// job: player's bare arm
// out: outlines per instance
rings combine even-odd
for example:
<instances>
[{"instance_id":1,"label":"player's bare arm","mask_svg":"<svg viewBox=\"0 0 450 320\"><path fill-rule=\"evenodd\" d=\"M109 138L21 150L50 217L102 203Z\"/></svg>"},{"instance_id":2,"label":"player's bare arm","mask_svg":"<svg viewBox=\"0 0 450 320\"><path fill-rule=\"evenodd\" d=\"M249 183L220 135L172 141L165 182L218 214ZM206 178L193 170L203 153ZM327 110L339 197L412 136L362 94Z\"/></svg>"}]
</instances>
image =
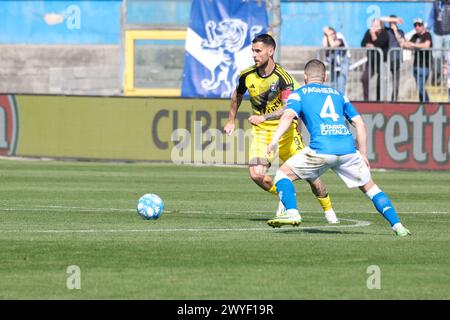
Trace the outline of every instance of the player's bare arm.
<instances>
[{"instance_id":1,"label":"player's bare arm","mask_svg":"<svg viewBox=\"0 0 450 320\"><path fill-rule=\"evenodd\" d=\"M390 23L394 23L403 24L403 19L399 17L393 17L383 16L379 18L381 20L379 21Z\"/></svg>"},{"instance_id":2,"label":"player's bare arm","mask_svg":"<svg viewBox=\"0 0 450 320\"><path fill-rule=\"evenodd\" d=\"M352 124L355 128L356 140L358 147L358 149L364 161L370 169L370 165L367 156L367 146L366 131L365 124L361 116L356 117L352 119Z\"/></svg>"},{"instance_id":3,"label":"player's bare arm","mask_svg":"<svg viewBox=\"0 0 450 320\"><path fill-rule=\"evenodd\" d=\"M274 152L276 149L276 144L277 146L279 140L284 133L288 130L292 122L295 117L296 116L294 112L290 110L286 110L283 114L280 120L280 122L273 137L271 142L268 147L267 152L270 153Z\"/></svg>"},{"instance_id":4,"label":"player's bare arm","mask_svg":"<svg viewBox=\"0 0 450 320\"><path fill-rule=\"evenodd\" d=\"M270 120L276 120L280 119L283 114L285 110L287 105L287 101L289 96L292 91L290 90L281 90L282 107L270 113L262 115L252 115L248 120L251 124L256 125L265 121Z\"/></svg>"},{"instance_id":5,"label":"player's bare arm","mask_svg":"<svg viewBox=\"0 0 450 320\"><path fill-rule=\"evenodd\" d=\"M281 107L281 108L274 111L268 114L262 115L253 115L248 118L248 121L253 125L257 125L267 120L275 120L280 119L284 112L285 108L286 107Z\"/></svg>"},{"instance_id":6,"label":"player's bare arm","mask_svg":"<svg viewBox=\"0 0 450 320\"><path fill-rule=\"evenodd\" d=\"M238 110L241 104L243 97L243 95L238 93L235 89L232 95L231 100L230 110L227 123L224 127L224 132L225 130L226 134L231 135L233 132L235 128L235 121L237 113Z\"/></svg>"},{"instance_id":7,"label":"player's bare arm","mask_svg":"<svg viewBox=\"0 0 450 320\"><path fill-rule=\"evenodd\" d=\"M405 47L409 49L426 49L431 47L431 42L428 40L424 41L426 42L420 43L414 43L410 41L409 41L405 43Z\"/></svg>"}]
</instances>

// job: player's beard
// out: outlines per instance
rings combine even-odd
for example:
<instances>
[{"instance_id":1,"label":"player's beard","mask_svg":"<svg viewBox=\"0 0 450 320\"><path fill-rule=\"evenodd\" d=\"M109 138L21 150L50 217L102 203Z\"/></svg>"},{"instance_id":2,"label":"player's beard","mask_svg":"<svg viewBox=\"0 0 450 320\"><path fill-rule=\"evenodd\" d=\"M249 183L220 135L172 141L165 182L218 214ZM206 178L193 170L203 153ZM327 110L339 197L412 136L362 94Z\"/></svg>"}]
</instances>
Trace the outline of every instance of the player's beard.
<instances>
[{"instance_id":1,"label":"player's beard","mask_svg":"<svg viewBox=\"0 0 450 320\"><path fill-rule=\"evenodd\" d=\"M267 59L266 61L262 63L260 59L259 63L258 64L255 60L255 64L259 71L265 71L265 70L267 67L269 63L270 59Z\"/></svg>"}]
</instances>

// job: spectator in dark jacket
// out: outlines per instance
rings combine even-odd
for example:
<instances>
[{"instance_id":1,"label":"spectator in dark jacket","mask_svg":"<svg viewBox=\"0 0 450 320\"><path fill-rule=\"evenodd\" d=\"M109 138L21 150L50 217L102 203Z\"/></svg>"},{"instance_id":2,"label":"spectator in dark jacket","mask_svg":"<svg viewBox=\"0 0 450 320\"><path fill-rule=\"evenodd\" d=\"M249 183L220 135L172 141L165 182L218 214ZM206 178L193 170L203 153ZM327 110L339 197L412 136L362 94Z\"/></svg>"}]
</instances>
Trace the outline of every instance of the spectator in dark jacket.
<instances>
[{"instance_id":1,"label":"spectator in dark jacket","mask_svg":"<svg viewBox=\"0 0 450 320\"><path fill-rule=\"evenodd\" d=\"M404 46L405 40L404 31L399 28L397 24L403 24L403 19L399 18L395 15L390 15L392 16L380 18L382 22L388 23L390 25L386 28L389 38L389 53L388 59L390 72L392 76L392 94L391 101L398 101L398 94L400 83L400 70L402 59L402 51L399 49Z\"/></svg>"},{"instance_id":2,"label":"spectator in dark jacket","mask_svg":"<svg viewBox=\"0 0 450 320\"><path fill-rule=\"evenodd\" d=\"M433 46L431 34L427 31L424 25L424 21L419 18L414 20L414 26L416 33L412 36L410 40L405 43L405 48L414 49L414 56L413 73L416 80L417 85L419 93L420 102L430 102L428 94L426 90L426 83L428 79L430 73L430 69L432 62L432 54L429 49Z\"/></svg>"},{"instance_id":3,"label":"spectator in dark jacket","mask_svg":"<svg viewBox=\"0 0 450 320\"><path fill-rule=\"evenodd\" d=\"M361 79L363 87L364 100L369 100L369 81L371 77L375 76L377 77L376 86L376 100L380 102L381 94L381 83L380 72L381 64L387 60L387 54L389 47L389 37L387 32L385 29L383 24L380 19L372 19L371 28L367 30L361 42L361 47L370 48L381 48L383 55L383 61L378 50L368 50L367 55L368 60Z\"/></svg>"}]
</instances>

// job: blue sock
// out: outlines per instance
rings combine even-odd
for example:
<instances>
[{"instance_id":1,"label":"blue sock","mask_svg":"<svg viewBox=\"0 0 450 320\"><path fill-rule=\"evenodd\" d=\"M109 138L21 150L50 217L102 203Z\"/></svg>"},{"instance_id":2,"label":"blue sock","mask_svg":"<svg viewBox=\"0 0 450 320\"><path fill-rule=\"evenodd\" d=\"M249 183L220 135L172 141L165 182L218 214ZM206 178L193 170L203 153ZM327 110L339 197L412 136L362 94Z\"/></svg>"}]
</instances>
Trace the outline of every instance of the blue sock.
<instances>
[{"instance_id":1,"label":"blue sock","mask_svg":"<svg viewBox=\"0 0 450 320\"><path fill-rule=\"evenodd\" d=\"M281 201L287 210L292 209L297 209L296 195L295 188L291 180L287 178L283 178L276 183L277 191Z\"/></svg>"},{"instance_id":2,"label":"blue sock","mask_svg":"<svg viewBox=\"0 0 450 320\"><path fill-rule=\"evenodd\" d=\"M379 213L383 215L385 219L389 221L390 225L392 226L401 221L398 217L395 209L387 195L383 192L378 192L372 199L372 201L375 207Z\"/></svg>"}]
</instances>

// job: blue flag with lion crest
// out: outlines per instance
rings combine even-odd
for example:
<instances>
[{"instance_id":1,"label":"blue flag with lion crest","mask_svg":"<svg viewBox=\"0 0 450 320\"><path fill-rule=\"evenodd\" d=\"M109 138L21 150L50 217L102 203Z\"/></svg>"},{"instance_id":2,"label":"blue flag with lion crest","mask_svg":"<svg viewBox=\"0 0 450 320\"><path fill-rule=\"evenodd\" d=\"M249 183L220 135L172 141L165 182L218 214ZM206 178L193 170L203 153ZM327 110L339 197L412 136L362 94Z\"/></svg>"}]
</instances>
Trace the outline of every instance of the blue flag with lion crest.
<instances>
[{"instance_id":1,"label":"blue flag with lion crest","mask_svg":"<svg viewBox=\"0 0 450 320\"><path fill-rule=\"evenodd\" d=\"M190 25L187 32L183 78L182 83L182 97L191 97L229 98L236 85L240 71L252 65L253 63L251 48L251 42L256 35L267 33L268 21L265 0L193 0L191 10Z\"/></svg>"}]
</instances>

